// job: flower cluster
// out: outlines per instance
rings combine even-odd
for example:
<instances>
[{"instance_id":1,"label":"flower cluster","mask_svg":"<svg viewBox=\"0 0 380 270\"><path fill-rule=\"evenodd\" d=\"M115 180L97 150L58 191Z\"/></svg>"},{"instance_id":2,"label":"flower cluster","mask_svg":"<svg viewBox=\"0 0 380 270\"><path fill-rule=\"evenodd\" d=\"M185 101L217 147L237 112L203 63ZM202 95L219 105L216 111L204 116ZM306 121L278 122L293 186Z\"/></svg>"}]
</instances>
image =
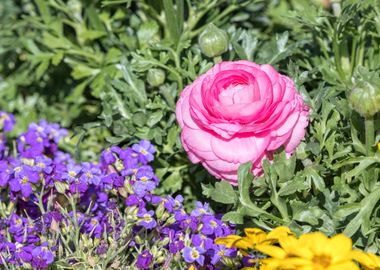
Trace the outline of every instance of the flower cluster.
<instances>
[{"instance_id":1,"label":"flower cluster","mask_svg":"<svg viewBox=\"0 0 380 270\"><path fill-rule=\"evenodd\" d=\"M219 238L214 241L218 244L224 245L229 248L236 247L245 257L244 259L250 262L251 266L243 269L248 270L262 269L267 270L284 270L312 269L319 270L342 269L359 270L359 264L363 269L372 270L380 269L380 258L374 254L361 251L353 248L351 239L343 234L339 234L329 238L321 232L315 232L304 234L299 237L292 233L289 228L280 226L268 233L256 228L249 228L245 229L245 236L231 235Z\"/></svg>"},{"instance_id":2,"label":"flower cluster","mask_svg":"<svg viewBox=\"0 0 380 270\"><path fill-rule=\"evenodd\" d=\"M60 138L68 133L57 125L41 121L37 124L31 124L26 132L17 137L17 143L6 146L5 133L11 131L15 122L12 115L0 112L0 137L2 141L0 164L0 265L24 268L43 269L57 261L66 265L82 265L87 268L102 264L103 269L110 267L117 270L126 265L139 269L167 269L192 267L194 269L217 269L232 261L225 258L236 256L236 249L213 243L215 239L235 233L233 229L221 221L220 217L211 212L207 203L203 204L199 202L191 213L187 213L182 205L183 199L182 195L162 197L154 195L153 191L160 182L149 164L154 158L155 149L149 141L144 140L127 148L112 147L102 152L98 163L83 162L78 164L68 153L60 151L58 145Z\"/></svg>"}]
</instances>

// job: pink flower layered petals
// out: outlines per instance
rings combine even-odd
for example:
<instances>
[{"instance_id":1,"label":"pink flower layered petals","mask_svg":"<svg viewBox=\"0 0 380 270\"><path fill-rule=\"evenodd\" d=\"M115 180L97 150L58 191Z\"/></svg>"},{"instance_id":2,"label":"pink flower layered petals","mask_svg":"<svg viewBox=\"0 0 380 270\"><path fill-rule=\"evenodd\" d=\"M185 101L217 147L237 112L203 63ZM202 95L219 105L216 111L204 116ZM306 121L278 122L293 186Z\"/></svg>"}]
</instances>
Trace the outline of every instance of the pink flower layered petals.
<instances>
[{"instance_id":1,"label":"pink flower layered petals","mask_svg":"<svg viewBox=\"0 0 380 270\"><path fill-rule=\"evenodd\" d=\"M259 65L252 62L242 60L233 62L222 62L216 65L205 74L201 76L183 90L176 106L176 114L179 125L182 129L181 140L185 150L193 163L200 163L212 174L218 178L230 181L233 184L237 184L237 170L240 165L249 161L253 163L253 172L257 175L262 172L261 163L264 158L270 158L273 152L283 146L288 156L292 153L303 138L308 124L308 108L297 91L292 80L286 76L279 74L271 65Z\"/></svg>"}]
</instances>

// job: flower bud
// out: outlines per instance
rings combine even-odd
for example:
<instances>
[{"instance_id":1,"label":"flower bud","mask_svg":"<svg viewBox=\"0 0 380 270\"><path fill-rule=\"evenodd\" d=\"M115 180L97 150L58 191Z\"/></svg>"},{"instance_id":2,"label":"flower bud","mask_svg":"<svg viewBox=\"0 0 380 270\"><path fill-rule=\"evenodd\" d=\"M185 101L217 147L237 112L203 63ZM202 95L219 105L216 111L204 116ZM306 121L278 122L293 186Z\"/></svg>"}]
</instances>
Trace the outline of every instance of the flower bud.
<instances>
[{"instance_id":1,"label":"flower bud","mask_svg":"<svg viewBox=\"0 0 380 270\"><path fill-rule=\"evenodd\" d=\"M57 182L54 182L55 187L58 193L63 194L65 194L69 187L67 183L60 182L56 181Z\"/></svg>"},{"instance_id":2,"label":"flower bud","mask_svg":"<svg viewBox=\"0 0 380 270\"><path fill-rule=\"evenodd\" d=\"M202 53L209 57L213 57L220 56L220 55L228 50L229 40L228 42L228 37L227 33L223 30L218 28L213 24L211 23L206 27L204 31L200 34L198 43L201 49Z\"/></svg>"},{"instance_id":3,"label":"flower bud","mask_svg":"<svg viewBox=\"0 0 380 270\"><path fill-rule=\"evenodd\" d=\"M166 210L163 203L159 204L159 205L156 210L156 215L158 220L162 218L164 213L165 213L165 209Z\"/></svg>"},{"instance_id":4,"label":"flower bud","mask_svg":"<svg viewBox=\"0 0 380 270\"><path fill-rule=\"evenodd\" d=\"M359 113L362 116L366 118L371 117L380 111L380 86L374 85L367 82L363 82L353 89L349 97L349 101L353 109Z\"/></svg>"},{"instance_id":5,"label":"flower bud","mask_svg":"<svg viewBox=\"0 0 380 270\"><path fill-rule=\"evenodd\" d=\"M154 69L150 69L147 74L147 81L151 87L157 87L163 84L165 80L165 73L162 69L152 68Z\"/></svg>"}]
</instances>

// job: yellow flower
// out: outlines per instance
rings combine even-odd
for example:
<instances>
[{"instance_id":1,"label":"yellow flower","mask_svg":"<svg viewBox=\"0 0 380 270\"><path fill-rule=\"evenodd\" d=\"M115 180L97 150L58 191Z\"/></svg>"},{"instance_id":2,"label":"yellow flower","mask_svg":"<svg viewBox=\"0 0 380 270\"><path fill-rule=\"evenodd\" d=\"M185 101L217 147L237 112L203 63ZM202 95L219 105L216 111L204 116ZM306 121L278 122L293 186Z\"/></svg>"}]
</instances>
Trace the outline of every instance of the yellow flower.
<instances>
[{"instance_id":1,"label":"yellow flower","mask_svg":"<svg viewBox=\"0 0 380 270\"><path fill-rule=\"evenodd\" d=\"M366 253L362 251L358 250L354 250L353 252L352 250L352 255L353 259L361 264L365 269L370 270L380 270L380 257L379 257L372 253Z\"/></svg>"},{"instance_id":2,"label":"yellow flower","mask_svg":"<svg viewBox=\"0 0 380 270\"><path fill-rule=\"evenodd\" d=\"M294 242L288 247L290 256L289 256L282 261L280 267L283 269L312 270L359 270L359 268L352 260L352 243L351 239L342 234L337 235L331 238L329 238L322 233L318 232L301 235L296 244Z\"/></svg>"},{"instance_id":3,"label":"yellow flower","mask_svg":"<svg viewBox=\"0 0 380 270\"><path fill-rule=\"evenodd\" d=\"M268 258L261 261L265 265L266 269L279 269L285 259L292 256L294 249L298 247L298 239L292 235L287 236L282 236L278 241L279 246L265 243L260 245L256 245L256 250L260 251L260 252L269 256L271 258ZM287 268L281 268L282 269L289 269ZM292 269L294 268L289 268Z\"/></svg>"},{"instance_id":4,"label":"yellow flower","mask_svg":"<svg viewBox=\"0 0 380 270\"><path fill-rule=\"evenodd\" d=\"M228 248L235 247L235 245L234 245L236 241L242 238L242 237L235 235L229 235L225 237L216 238L214 242L219 245L224 245Z\"/></svg>"},{"instance_id":5,"label":"yellow flower","mask_svg":"<svg viewBox=\"0 0 380 270\"><path fill-rule=\"evenodd\" d=\"M278 242L280 238L291 236L293 235L294 237L294 234L288 227L284 226L280 226L278 227L277 227L270 232L268 233L267 237L267 241L269 241Z\"/></svg>"},{"instance_id":6,"label":"yellow flower","mask_svg":"<svg viewBox=\"0 0 380 270\"><path fill-rule=\"evenodd\" d=\"M255 249L256 246L264 243L268 244L277 243L281 237L285 237L289 235L293 235L293 234L288 227L281 226L274 229L267 234L263 230L256 228L246 228L244 231L246 236L242 237L234 235L230 235L226 237L218 238L215 241L216 244L222 244L229 248L234 247L238 248L241 250Z\"/></svg>"},{"instance_id":7,"label":"yellow flower","mask_svg":"<svg viewBox=\"0 0 380 270\"><path fill-rule=\"evenodd\" d=\"M380 151L380 141L377 145L378 151Z\"/></svg>"}]
</instances>

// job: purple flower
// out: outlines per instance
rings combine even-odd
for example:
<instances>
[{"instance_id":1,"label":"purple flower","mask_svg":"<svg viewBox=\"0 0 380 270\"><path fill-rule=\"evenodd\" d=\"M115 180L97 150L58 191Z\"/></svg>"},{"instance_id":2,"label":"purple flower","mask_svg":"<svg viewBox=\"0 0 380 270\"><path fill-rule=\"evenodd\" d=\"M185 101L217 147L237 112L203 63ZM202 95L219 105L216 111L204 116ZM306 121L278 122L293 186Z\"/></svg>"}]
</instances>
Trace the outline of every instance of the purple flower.
<instances>
[{"instance_id":1,"label":"purple flower","mask_svg":"<svg viewBox=\"0 0 380 270\"><path fill-rule=\"evenodd\" d=\"M210 235L214 234L214 231L219 229L220 230L222 229L219 227L221 222L216 219L213 215L204 215L201 219L201 221L203 225L201 231L202 233L206 235Z\"/></svg>"},{"instance_id":2,"label":"purple flower","mask_svg":"<svg viewBox=\"0 0 380 270\"><path fill-rule=\"evenodd\" d=\"M132 148L138 155L139 159L142 164L146 164L154 159L154 157L153 155L156 151L153 145L147 140L141 140L138 144L134 144L132 147Z\"/></svg>"},{"instance_id":3,"label":"purple flower","mask_svg":"<svg viewBox=\"0 0 380 270\"><path fill-rule=\"evenodd\" d=\"M178 210L182 208L182 203L184 199L181 195L177 195L173 200L173 197L172 196L168 196L164 203L165 208L171 213L173 213L174 210Z\"/></svg>"},{"instance_id":4,"label":"purple flower","mask_svg":"<svg viewBox=\"0 0 380 270\"><path fill-rule=\"evenodd\" d=\"M215 265L224 257L228 257L236 255L236 250L234 249L229 249L227 248L223 245L218 245L214 244L213 248L214 252L211 262L214 266Z\"/></svg>"},{"instance_id":5,"label":"purple flower","mask_svg":"<svg viewBox=\"0 0 380 270\"><path fill-rule=\"evenodd\" d=\"M203 266L205 257L201 254L205 254L205 250L203 248L199 247L190 247L186 246L183 251L183 256L186 262L188 263L192 263L196 261L199 265Z\"/></svg>"},{"instance_id":6,"label":"purple flower","mask_svg":"<svg viewBox=\"0 0 380 270\"><path fill-rule=\"evenodd\" d=\"M194 234L192 237L192 244L197 247L201 247L207 250L212 248L214 243L213 239L207 237L207 236L200 234Z\"/></svg>"},{"instance_id":7,"label":"purple flower","mask_svg":"<svg viewBox=\"0 0 380 270\"><path fill-rule=\"evenodd\" d=\"M19 136L18 141L17 148L20 154L24 157L28 158L32 158L39 155L42 155L44 151L44 145L45 143L43 137L40 136L37 132L30 130L25 133Z\"/></svg>"},{"instance_id":8,"label":"purple flower","mask_svg":"<svg viewBox=\"0 0 380 270\"><path fill-rule=\"evenodd\" d=\"M137 216L141 219L139 223L139 224L147 229L153 229L157 224L154 218L153 219L154 213L154 211L150 210L151 211L146 211L146 209L141 209Z\"/></svg>"},{"instance_id":9,"label":"purple flower","mask_svg":"<svg viewBox=\"0 0 380 270\"><path fill-rule=\"evenodd\" d=\"M50 251L48 247L47 242L43 242L41 246L35 247L32 252L32 258L33 256L32 263L32 267L39 268L47 268L54 260L54 254Z\"/></svg>"},{"instance_id":10,"label":"purple flower","mask_svg":"<svg viewBox=\"0 0 380 270\"><path fill-rule=\"evenodd\" d=\"M79 179L80 179L80 181L84 183L97 185L99 184L101 179L100 178L101 170L96 166L88 162L84 162L82 165L82 173Z\"/></svg>"},{"instance_id":11,"label":"purple flower","mask_svg":"<svg viewBox=\"0 0 380 270\"><path fill-rule=\"evenodd\" d=\"M53 170L52 163L53 163L51 159L45 156L37 156L35 159L35 163L34 170L40 173L41 172L45 172L43 173L50 174Z\"/></svg>"},{"instance_id":12,"label":"purple flower","mask_svg":"<svg viewBox=\"0 0 380 270\"><path fill-rule=\"evenodd\" d=\"M85 222L84 226L85 230L85 232L91 235L93 235L97 238L101 238L100 237L103 231L103 228L101 222L101 217L97 216L98 217L94 217Z\"/></svg>"},{"instance_id":13,"label":"purple flower","mask_svg":"<svg viewBox=\"0 0 380 270\"><path fill-rule=\"evenodd\" d=\"M149 265L150 265L153 259L153 256L149 252L145 250L140 254L138 256L137 260L136 267L140 269L149 269Z\"/></svg>"},{"instance_id":14,"label":"purple flower","mask_svg":"<svg viewBox=\"0 0 380 270\"><path fill-rule=\"evenodd\" d=\"M1 112L0 110L0 131L2 128L5 132L9 132L12 131L15 124L15 120L13 114L9 114L5 112Z\"/></svg>"},{"instance_id":15,"label":"purple flower","mask_svg":"<svg viewBox=\"0 0 380 270\"><path fill-rule=\"evenodd\" d=\"M101 153L101 157L100 159L102 164L108 165L112 164L116 162L116 157L115 157L111 148L108 148Z\"/></svg>"},{"instance_id":16,"label":"purple flower","mask_svg":"<svg viewBox=\"0 0 380 270\"><path fill-rule=\"evenodd\" d=\"M182 220L181 220L180 224L183 229L185 229L190 228L192 231L196 231L198 228L198 219L196 217L190 216L186 216L186 218Z\"/></svg>"},{"instance_id":17,"label":"purple flower","mask_svg":"<svg viewBox=\"0 0 380 270\"><path fill-rule=\"evenodd\" d=\"M82 168L79 165L72 163L68 164L67 165L66 171L62 174L61 179L64 180L68 181L70 183L74 182L77 178L79 174L80 173Z\"/></svg>"},{"instance_id":18,"label":"purple flower","mask_svg":"<svg viewBox=\"0 0 380 270\"><path fill-rule=\"evenodd\" d=\"M19 176L15 178L10 181L9 183L11 191L16 192L22 191L21 192L21 193L23 197L29 197L32 192L32 184L36 184L39 180L39 176L37 172L32 171L32 170L25 169L21 171L20 170Z\"/></svg>"},{"instance_id":19,"label":"purple flower","mask_svg":"<svg viewBox=\"0 0 380 270\"><path fill-rule=\"evenodd\" d=\"M196 202L196 209L193 210L191 214L191 216L196 216L194 217L202 216L206 214L211 214L213 213L209 212L209 205L208 203L204 203L204 205L200 202Z\"/></svg>"},{"instance_id":20,"label":"purple flower","mask_svg":"<svg viewBox=\"0 0 380 270\"><path fill-rule=\"evenodd\" d=\"M9 165L7 161L3 160L0 160L0 187L5 187L10 179L12 174L12 170Z\"/></svg>"}]
</instances>

